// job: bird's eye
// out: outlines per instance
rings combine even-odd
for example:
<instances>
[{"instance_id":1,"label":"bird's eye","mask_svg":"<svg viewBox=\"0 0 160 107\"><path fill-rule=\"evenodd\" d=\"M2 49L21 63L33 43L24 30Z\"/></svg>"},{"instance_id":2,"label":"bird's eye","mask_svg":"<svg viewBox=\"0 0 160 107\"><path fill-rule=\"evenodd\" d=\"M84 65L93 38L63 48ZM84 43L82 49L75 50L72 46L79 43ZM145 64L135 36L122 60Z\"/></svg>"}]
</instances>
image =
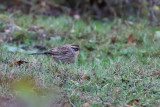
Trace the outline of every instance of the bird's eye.
<instances>
[{"instance_id":1,"label":"bird's eye","mask_svg":"<svg viewBox=\"0 0 160 107\"><path fill-rule=\"evenodd\" d=\"M71 48L75 51L79 51L79 48Z\"/></svg>"}]
</instances>

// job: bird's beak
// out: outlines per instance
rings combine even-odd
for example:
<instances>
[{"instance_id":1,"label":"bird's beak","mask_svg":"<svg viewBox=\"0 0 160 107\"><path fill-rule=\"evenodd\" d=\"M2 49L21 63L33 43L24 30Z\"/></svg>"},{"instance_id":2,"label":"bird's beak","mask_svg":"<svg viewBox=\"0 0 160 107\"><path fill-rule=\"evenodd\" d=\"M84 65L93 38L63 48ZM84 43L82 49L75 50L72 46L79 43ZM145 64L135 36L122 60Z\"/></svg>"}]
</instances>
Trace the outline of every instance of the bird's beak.
<instances>
[{"instance_id":1,"label":"bird's beak","mask_svg":"<svg viewBox=\"0 0 160 107\"><path fill-rule=\"evenodd\" d=\"M79 49L79 51L83 51L83 49Z\"/></svg>"}]
</instances>

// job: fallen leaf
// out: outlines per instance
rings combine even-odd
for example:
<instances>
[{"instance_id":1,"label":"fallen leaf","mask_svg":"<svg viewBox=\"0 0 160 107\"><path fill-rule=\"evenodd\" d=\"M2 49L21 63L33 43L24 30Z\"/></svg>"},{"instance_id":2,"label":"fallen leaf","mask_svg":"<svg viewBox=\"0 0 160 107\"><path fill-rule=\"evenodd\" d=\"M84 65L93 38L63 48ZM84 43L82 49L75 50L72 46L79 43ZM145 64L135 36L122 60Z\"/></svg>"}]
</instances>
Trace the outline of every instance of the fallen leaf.
<instances>
[{"instance_id":1,"label":"fallen leaf","mask_svg":"<svg viewBox=\"0 0 160 107\"><path fill-rule=\"evenodd\" d=\"M128 43L133 43L134 38L132 34L130 34L130 36L128 38Z\"/></svg>"},{"instance_id":2,"label":"fallen leaf","mask_svg":"<svg viewBox=\"0 0 160 107\"><path fill-rule=\"evenodd\" d=\"M73 14L74 19L78 20L79 18L80 20L80 15L79 14L75 14L74 16Z\"/></svg>"},{"instance_id":3,"label":"fallen leaf","mask_svg":"<svg viewBox=\"0 0 160 107\"><path fill-rule=\"evenodd\" d=\"M160 74L160 73L154 73L150 76L152 77L159 76Z\"/></svg>"},{"instance_id":4,"label":"fallen leaf","mask_svg":"<svg viewBox=\"0 0 160 107\"><path fill-rule=\"evenodd\" d=\"M114 44L117 40L117 38L115 37L111 37L111 42Z\"/></svg>"},{"instance_id":5,"label":"fallen leaf","mask_svg":"<svg viewBox=\"0 0 160 107\"><path fill-rule=\"evenodd\" d=\"M89 103L84 103L83 105L84 107L88 107L89 105Z\"/></svg>"},{"instance_id":6,"label":"fallen leaf","mask_svg":"<svg viewBox=\"0 0 160 107\"><path fill-rule=\"evenodd\" d=\"M127 106L134 106L132 105L136 102L139 102L139 99L134 99L128 102L130 103L127 103Z\"/></svg>"},{"instance_id":7,"label":"fallen leaf","mask_svg":"<svg viewBox=\"0 0 160 107\"><path fill-rule=\"evenodd\" d=\"M29 63L28 62L20 60L19 61L15 61L15 62L9 64L10 68L11 67L15 65L20 65L25 63Z\"/></svg>"},{"instance_id":8,"label":"fallen leaf","mask_svg":"<svg viewBox=\"0 0 160 107\"><path fill-rule=\"evenodd\" d=\"M133 25L135 24L131 21L129 21L125 20L125 24L128 25Z\"/></svg>"},{"instance_id":9,"label":"fallen leaf","mask_svg":"<svg viewBox=\"0 0 160 107\"><path fill-rule=\"evenodd\" d=\"M87 50L91 51L95 50L95 48L90 46L84 46Z\"/></svg>"}]
</instances>

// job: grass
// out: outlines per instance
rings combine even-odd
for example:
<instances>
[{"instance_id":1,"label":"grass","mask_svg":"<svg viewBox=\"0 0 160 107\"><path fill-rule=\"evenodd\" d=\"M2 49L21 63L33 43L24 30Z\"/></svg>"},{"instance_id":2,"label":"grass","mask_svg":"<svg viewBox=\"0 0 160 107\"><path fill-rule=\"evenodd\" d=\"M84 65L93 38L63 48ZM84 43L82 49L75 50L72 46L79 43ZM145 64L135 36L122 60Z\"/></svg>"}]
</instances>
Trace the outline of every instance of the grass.
<instances>
[{"instance_id":1,"label":"grass","mask_svg":"<svg viewBox=\"0 0 160 107\"><path fill-rule=\"evenodd\" d=\"M36 16L36 18L31 15L24 15L18 14L11 17L7 14L1 14L0 19L2 23L0 28L4 29L2 25L11 24L11 20L15 21L13 23L19 26L22 29L7 33L7 37L1 33L0 64L0 94L2 98L7 98L17 100L17 104L21 98L25 103L30 103L33 107L41 105L43 107L47 104L53 105L58 104L65 106L77 106L77 107L89 104L89 106L99 107L104 106L156 106L160 105L160 60L158 56L160 52L159 48L160 44L159 39L154 36L157 28L154 28L147 25L146 21L139 23L136 22L132 25L126 25L122 19L116 19L113 21L100 21L90 20L90 23L88 24L81 20L75 20L67 16L53 17ZM37 51L39 49L49 49L67 43L79 43L83 50L80 53L76 63L68 65L56 64L51 59L46 56L32 56L25 54ZM15 65L11 67L9 64L19 60L30 62L19 66ZM133 39L132 43L128 43L128 37L132 34L134 39ZM36 31L32 31L36 29L27 27L33 25L40 27ZM42 48L37 48L33 47L38 44ZM16 49L23 49L23 51L16 50L12 46L16 47ZM2 99L1 103L5 105L4 101ZM33 102L29 99L34 99L34 102ZM31 31L27 30L31 28Z\"/></svg>"}]
</instances>

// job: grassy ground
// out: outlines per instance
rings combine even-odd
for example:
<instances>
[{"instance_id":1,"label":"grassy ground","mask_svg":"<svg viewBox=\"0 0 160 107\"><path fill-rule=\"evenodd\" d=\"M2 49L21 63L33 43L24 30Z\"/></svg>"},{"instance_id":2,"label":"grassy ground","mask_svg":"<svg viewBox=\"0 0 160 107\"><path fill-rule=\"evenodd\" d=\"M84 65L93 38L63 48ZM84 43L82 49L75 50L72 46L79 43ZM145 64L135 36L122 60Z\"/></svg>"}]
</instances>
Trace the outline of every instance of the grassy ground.
<instances>
[{"instance_id":1,"label":"grassy ground","mask_svg":"<svg viewBox=\"0 0 160 107\"><path fill-rule=\"evenodd\" d=\"M113 21L93 21L91 20L87 23L81 20L76 20L66 16L54 17L46 17L38 16L34 17L31 15L16 15L10 16L7 14L0 14L0 27L1 31L0 36L0 81L0 104L7 107L9 103L13 104L14 100L18 104L23 102L23 104L31 104L27 106L41 106L43 107L47 105L58 106L77 106L75 107L84 106L92 106L96 107L107 106L156 106L160 105L160 60L159 56L160 52L160 44L158 35L154 35L160 28L151 27L147 26L147 20L140 23L127 24L124 20L116 19ZM34 56L26 55L29 53L46 50L66 43L78 43L83 50L80 53L76 63L68 65L56 64L51 59L46 56ZM19 65L21 66L15 65L12 66L9 64L19 60L29 62ZM10 28L5 26L10 25Z\"/></svg>"}]
</instances>

